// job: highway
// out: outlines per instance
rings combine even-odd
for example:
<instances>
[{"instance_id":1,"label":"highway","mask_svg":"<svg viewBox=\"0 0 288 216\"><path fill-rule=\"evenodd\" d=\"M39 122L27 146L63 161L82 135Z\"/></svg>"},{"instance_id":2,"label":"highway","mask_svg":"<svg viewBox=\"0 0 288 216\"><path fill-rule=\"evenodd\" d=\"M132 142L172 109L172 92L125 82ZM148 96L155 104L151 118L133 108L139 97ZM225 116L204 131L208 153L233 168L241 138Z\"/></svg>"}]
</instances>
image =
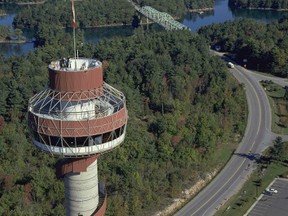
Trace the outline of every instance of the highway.
<instances>
[{"instance_id":1,"label":"highway","mask_svg":"<svg viewBox=\"0 0 288 216\"><path fill-rule=\"evenodd\" d=\"M271 132L271 110L269 102L265 92L258 81L263 80L271 80L283 86L288 85L287 80L279 78L261 75L252 72L240 66L236 65L233 69L229 69L230 71L239 82L245 85L246 94L249 112L245 134L242 140L234 154L221 172L214 178L212 182L187 204L174 215L177 216L209 216L214 214L232 195L236 194L256 166L255 158L266 148L267 148L278 135ZM288 136L282 136L287 141Z\"/></svg>"}]
</instances>

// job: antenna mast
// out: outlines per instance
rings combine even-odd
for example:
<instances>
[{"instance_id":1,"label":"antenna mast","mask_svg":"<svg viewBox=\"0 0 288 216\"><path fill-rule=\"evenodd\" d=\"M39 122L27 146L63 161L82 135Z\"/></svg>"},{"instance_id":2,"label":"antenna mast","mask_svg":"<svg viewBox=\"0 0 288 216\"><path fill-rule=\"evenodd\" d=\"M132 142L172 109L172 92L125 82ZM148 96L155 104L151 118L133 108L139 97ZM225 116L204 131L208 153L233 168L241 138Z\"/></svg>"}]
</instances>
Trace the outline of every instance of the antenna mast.
<instances>
[{"instance_id":1,"label":"antenna mast","mask_svg":"<svg viewBox=\"0 0 288 216\"><path fill-rule=\"evenodd\" d=\"M75 34L76 30L76 24L75 11L74 4L74 0L71 0L72 5L72 9L73 23L73 31L74 47L74 51L75 65L75 69L77 68L76 65L76 32Z\"/></svg>"}]
</instances>

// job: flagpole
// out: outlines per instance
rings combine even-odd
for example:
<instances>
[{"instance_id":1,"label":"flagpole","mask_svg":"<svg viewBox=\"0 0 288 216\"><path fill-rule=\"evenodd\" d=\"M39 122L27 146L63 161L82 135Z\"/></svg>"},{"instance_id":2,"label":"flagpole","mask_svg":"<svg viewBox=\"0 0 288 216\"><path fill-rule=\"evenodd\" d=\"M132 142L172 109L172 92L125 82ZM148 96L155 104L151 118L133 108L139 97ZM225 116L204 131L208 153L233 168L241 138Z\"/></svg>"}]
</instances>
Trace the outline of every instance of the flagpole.
<instances>
[{"instance_id":1,"label":"flagpole","mask_svg":"<svg viewBox=\"0 0 288 216\"><path fill-rule=\"evenodd\" d=\"M74 0L71 0L72 5L72 9L73 23L73 33L74 49L74 53L75 65L75 69L77 69L76 58L77 57L76 54L76 20L74 4Z\"/></svg>"},{"instance_id":2,"label":"flagpole","mask_svg":"<svg viewBox=\"0 0 288 216\"><path fill-rule=\"evenodd\" d=\"M76 33L75 28L73 28L73 32L74 44L74 51L75 65L75 69L76 67L76 35L75 31Z\"/></svg>"}]
</instances>

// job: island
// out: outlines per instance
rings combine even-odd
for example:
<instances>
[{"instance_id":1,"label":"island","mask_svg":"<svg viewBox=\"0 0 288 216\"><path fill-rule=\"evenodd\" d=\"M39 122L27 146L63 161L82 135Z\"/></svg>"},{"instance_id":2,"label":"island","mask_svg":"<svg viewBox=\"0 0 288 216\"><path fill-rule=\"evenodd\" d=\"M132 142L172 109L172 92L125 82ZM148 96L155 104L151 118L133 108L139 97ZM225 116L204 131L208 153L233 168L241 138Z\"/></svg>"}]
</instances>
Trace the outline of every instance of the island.
<instances>
[{"instance_id":1,"label":"island","mask_svg":"<svg viewBox=\"0 0 288 216\"><path fill-rule=\"evenodd\" d=\"M5 16L6 14L6 12L5 11L0 9L0 16Z\"/></svg>"},{"instance_id":2,"label":"island","mask_svg":"<svg viewBox=\"0 0 288 216\"><path fill-rule=\"evenodd\" d=\"M15 29L13 32L12 29L10 26L0 26L0 43L26 43L25 36L24 38L23 33L21 29Z\"/></svg>"}]
</instances>

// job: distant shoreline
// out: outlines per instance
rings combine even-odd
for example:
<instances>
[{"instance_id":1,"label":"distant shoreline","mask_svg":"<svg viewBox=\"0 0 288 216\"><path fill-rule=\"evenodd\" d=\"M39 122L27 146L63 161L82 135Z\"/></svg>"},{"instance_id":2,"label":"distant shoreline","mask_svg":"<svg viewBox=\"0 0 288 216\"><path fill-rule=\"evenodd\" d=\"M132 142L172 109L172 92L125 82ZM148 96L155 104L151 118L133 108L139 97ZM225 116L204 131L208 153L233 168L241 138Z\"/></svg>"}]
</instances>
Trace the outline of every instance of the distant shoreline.
<instances>
[{"instance_id":1,"label":"distant shoreline","mask_svg":"<svg viewBox=\"0 0 288 216\"><path fill-rule=\"evenodd\" d=\"M87 26L80 29L85 29L88 28L86 29L99 28L110 27L125 26L131 26L131 24L116 23L114 24L106 24L94 26Z\"/></svg>"},{"instance_id":2,"label":"distant shoreline","mask_svg":"<svg viewBox=\"0 0 288 216\"><path fill-rule=\"evenodd\" d=\"M193 9L188 9L189 12L198 12L196 13L202 12L214 10L214 9L212 6L211 8L207 8Z\"/></svg>"},{"instance_id":3,"label":"distant shoreline","mask_svg":"<svg viewBox=\"0 0 288 216\"><path fill-rule=\"evenodd\" d=\"M34 41L24 40L6 40L0 39L0 44L22 44L27 43L31 43Z\"/></svg>"},{"instance_id":4,"label":"distant shoreline","mask_svg":"<svg viewBox=\"0 0 288 216\"><path fill-rule=\"evenodd\" d=\"M247 7L232 7L238 9L254 10L263 10L278 11L288 11L288 8L282 9L268 8L261 8Z\"/></svg>"},{"instance_id":5,"label":"distant shoreline","mask_svg":"<svg viewBox=\"0 0 288 216\"><path fill-rule=\"evenodd\" d=\"M12 3L8 2L0 2L0 4L8 4L23 5L34 5L43 4L47 1L45 0L38 2L32 2L34 1L30 2L19 2L17 3L11 2Z\"/></svg>"}]
</instances>

